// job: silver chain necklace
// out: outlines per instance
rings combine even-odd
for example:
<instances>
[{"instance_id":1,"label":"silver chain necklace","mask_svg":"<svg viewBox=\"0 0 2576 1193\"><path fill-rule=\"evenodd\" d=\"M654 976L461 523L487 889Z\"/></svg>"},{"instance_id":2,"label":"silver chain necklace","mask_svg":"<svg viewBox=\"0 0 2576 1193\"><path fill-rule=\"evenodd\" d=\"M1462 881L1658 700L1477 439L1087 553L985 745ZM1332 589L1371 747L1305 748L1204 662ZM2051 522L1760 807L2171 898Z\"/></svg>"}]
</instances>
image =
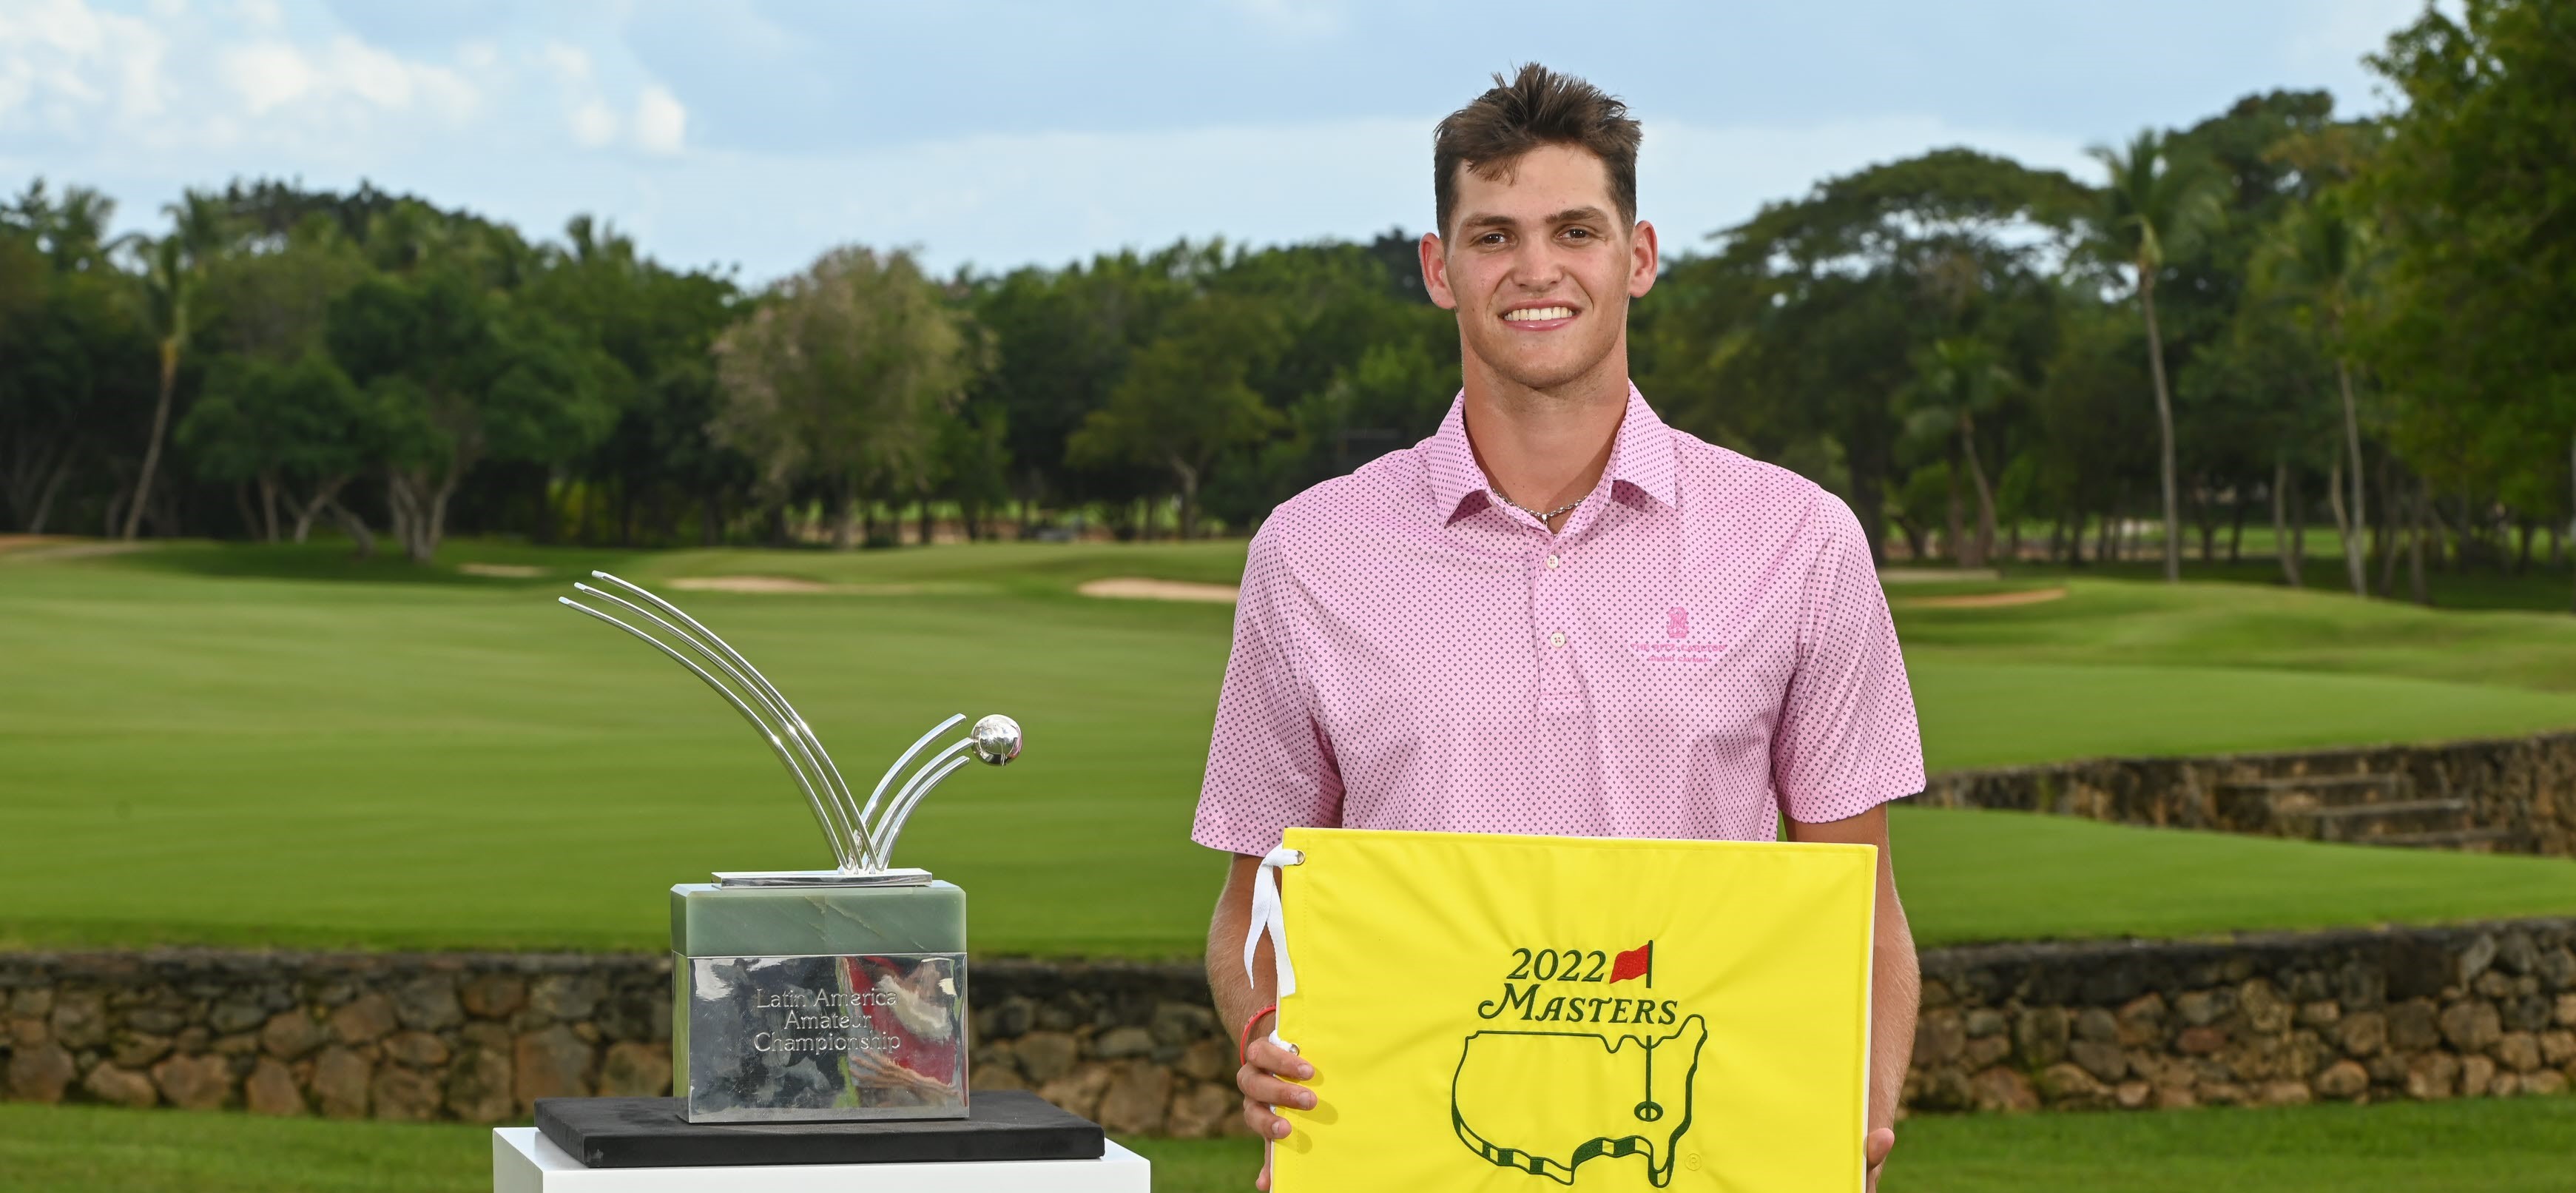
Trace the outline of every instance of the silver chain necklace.
<instances>
[{"instance_id":1,"label":"silver chain necklace","mask_svg":"<svg viewBox=\"0 0 2576 1193\"><path fill-rule=\"evenodd\" d=\"M1580 498L1544 513L1524 507L1496 490L1489 488L1489 494L1504 504L1534 517L1544 525L1556 517L1578 508L1589 497Z\"/></svg>"}]
</instances>

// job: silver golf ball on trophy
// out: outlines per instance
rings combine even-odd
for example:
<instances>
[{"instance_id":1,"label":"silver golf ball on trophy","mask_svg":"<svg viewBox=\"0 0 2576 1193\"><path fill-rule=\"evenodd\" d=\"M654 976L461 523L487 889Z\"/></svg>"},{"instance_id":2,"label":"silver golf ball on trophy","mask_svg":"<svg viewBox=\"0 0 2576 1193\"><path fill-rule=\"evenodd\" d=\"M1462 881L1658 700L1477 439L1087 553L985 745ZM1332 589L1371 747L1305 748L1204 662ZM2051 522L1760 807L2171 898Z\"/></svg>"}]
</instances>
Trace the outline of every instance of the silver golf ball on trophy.
<instances>
[{"instance_id":1,"label":"silver golf ball on trophy","mask_svg":"<svg viewBox=\"0 0 2576 1193\"><path fill-rule=\"evenodd\" d=\"M860 801L804 718L746 658L676 605L616 576L594 571L592 576L638 599L581 582L559 603L641 638L713 688L757 731L788 772L826 837L835 867L805 871L715 872L713 882L676 884L670 891L674 962L673 1085L690 1123L960 1118L968 1116L968 990L965 900L963 890L919 868L895 868L891 856L911 816L934 789L969 761L1005 766L1021 753L1021 729L1009 716L986 715L957 740L923 755L965 718L953 714L913 742Z\"/></svg>"}]
</instances>

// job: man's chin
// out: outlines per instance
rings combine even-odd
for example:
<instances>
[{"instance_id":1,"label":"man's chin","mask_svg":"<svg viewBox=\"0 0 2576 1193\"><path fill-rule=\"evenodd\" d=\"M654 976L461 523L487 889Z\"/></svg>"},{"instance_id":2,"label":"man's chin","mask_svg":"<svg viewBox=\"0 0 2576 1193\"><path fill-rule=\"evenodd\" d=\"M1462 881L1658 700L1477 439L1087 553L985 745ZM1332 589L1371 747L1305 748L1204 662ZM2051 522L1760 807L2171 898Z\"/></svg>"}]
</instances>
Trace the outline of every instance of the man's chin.
<instances>
[{"instance_id":1,"label":"man's chin","mask_svg":"<svg viewBox=\"0 0 2576 1193\"><path fill-rule=\"evenodd\" d=\"M1572 362L1560 360L1547 361L1503 360L1487 359L1487 363L1498 378L1522 389L1545 392L1559 390L1582 381L1601 365L1608 353L1604 353L1589 360Z\"/></svg>"}]
</instances>

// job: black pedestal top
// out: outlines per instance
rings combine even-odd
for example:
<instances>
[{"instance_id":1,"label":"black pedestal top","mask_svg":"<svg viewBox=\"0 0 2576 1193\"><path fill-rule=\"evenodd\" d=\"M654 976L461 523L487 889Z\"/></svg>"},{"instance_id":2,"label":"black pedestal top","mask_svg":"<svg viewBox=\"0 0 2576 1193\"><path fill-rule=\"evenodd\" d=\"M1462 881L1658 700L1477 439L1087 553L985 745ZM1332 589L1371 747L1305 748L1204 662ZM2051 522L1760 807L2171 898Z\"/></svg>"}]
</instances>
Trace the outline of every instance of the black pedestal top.
<instances>
[{"instance_id":1,"label":"black pedestal top","mask_svg":"<svg viewBox=\"0 0 2576 1193\"><path fill-rule=\"evenodd\" d=\"M968 1119L822 1123L693 1124L684 1120L680 1098L538 1098L535 1124L545 1137L590 1168L608 1168L1074 1159L1097 1159L1105 1153L1102 1128L1024 1091L989 1091L974 1094Z\"/></svg>"}]
</instances>

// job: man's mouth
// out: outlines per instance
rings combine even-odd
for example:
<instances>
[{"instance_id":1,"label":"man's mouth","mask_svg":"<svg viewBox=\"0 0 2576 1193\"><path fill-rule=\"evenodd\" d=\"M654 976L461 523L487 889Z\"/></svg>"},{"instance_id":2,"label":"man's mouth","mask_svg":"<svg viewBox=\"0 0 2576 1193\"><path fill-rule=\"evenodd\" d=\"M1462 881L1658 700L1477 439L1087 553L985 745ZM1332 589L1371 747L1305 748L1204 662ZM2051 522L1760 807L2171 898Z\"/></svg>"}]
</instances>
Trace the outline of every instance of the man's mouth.
<instances>
[{"instance_id":1,"label":"man's mouth","mask_svg":"<svg viewBox=\"0 0 2576 1193\"><path fill-rule=\"evenodd\" d=\"M1545 306L1524 308L1507 311L1503 316L1504 321L1516 323L1549 323L1570 320L1576 314L1572 307L1565 306Z\"/></svg>"}]
</instances>

